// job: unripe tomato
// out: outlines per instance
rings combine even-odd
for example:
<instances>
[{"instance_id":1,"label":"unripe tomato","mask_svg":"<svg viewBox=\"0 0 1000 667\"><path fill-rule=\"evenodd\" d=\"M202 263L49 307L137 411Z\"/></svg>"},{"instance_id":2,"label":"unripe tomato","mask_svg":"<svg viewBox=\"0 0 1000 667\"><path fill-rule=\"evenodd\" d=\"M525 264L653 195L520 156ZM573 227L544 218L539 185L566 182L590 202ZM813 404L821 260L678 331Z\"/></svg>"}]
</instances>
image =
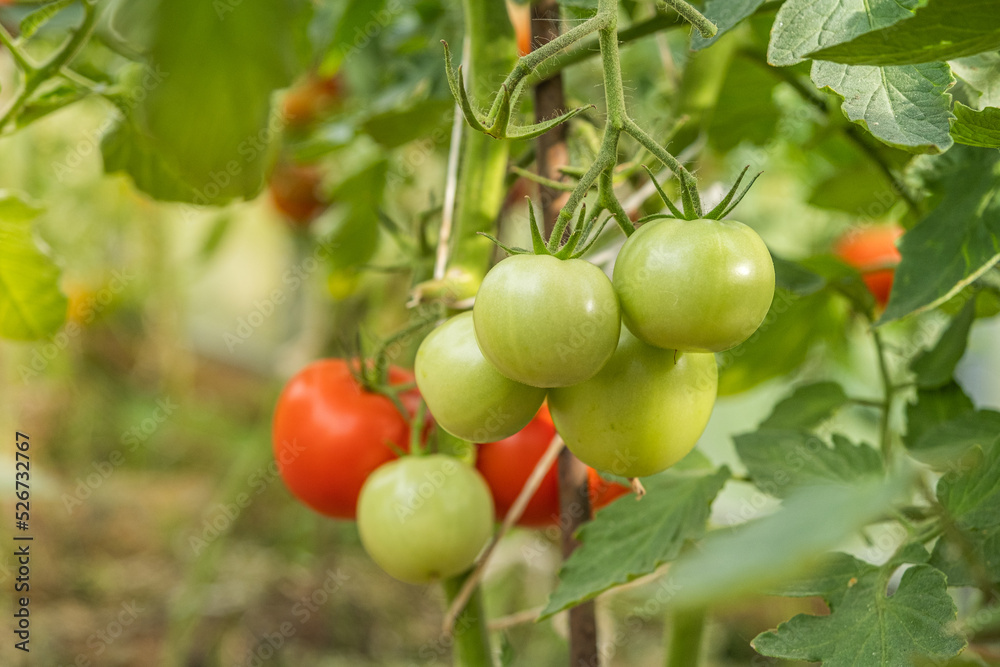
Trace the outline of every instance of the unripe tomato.
<instances>
[{"instance_id":1,"label":"unripe tomato","mask_svg":"<svg viewBox=\"0 0 1000 667\"><path fill-rule=\"evenodd\" d=\"M614 352L620 328L620 308L610 281L599 268L581 259L562 260L546 255L514 255L499 262L486 276L477 294L473 311L476 338L484 355L502 374L516 381L536 387L559 387L577 384L595 375Z\"/></svg>"},{"instance_id":2,"label":"unripe tomato","mask_svg":"<svg viewBox=\"0 0 1000 667\"><path fill-rule=\"evenodd\" d=\"M276 165L270 177L268 185L271 198L276 208L295 226L305 227L327 207L328 203L320 193L320 186L322 182L322 174L315 165L303 165L280 160Z\"/></svg>"},{"instance_id":3,"label":"unripe tomato","mask_svg":"<svg viewBox=\"0 0 1000 667\"><path fill-rule=\"evenodd\" d=\"M281 477L288 489L301 501L318 512L335 518L354 519L359 491L369 474L381 465L398 457L392 445L404 450L408 448L409 425L388 397L366 391L357 383L346 361L339 359L326 359L311 363L290 379L279 397L273 420L272 435L273 451ZM390 384L412 383L412 375L402 369L390 368Z\"/></svg>"},{"instance_id":4,"label":"unripe tomato","mask_svg":"<svg viewBox=\"0 0 1000 667\"><path fill-rule=\"evenodd\" d=\"M657 347L700 352L716 352L728 349L746 340L758 327L768 312L774 293L774 268L768 249L758 235L743 223L727 220L692 220L664 219L644 225L627 239L616 260L613 282L621 302L623 322L640 340Z\"/></svg>"},{"instance_id":5,"label":"unripe tomato","mask_svg":"<svg viewBox=\"0 0 1000 667\"><path fill-rule=\"evenodd\" d=\"M692 450L708 422L715 399L717 387L717 370L714 354L680 353L647 345L623 328L618 348L610 361L595 377L579 385L549 390L548 403L556 427L569 449L583 462L595 468L625 477L642 477L662 471L675 464Z\"/></svg>"},{"instance_id":6,"label":"unripe tomato","mask_svg":"<svg viewBox=\"0 0 1000 667\"><path fill-rule=\"evenodd\" d=\"M841 237L835 245L835 253L848 264L859 270L865 283L879 305L883 307L887 304L893 283L895 267L900 262L901 256L896 246L896 241L903 235L903 229L895 224L866 228L850 232Z\"/></svg>"},{"instance_id":7,"label":"unripe tomato","mask_svg":"<svg viewBox=\"0 0 1000 667\"><path fill-rule=\"evenodd\" d=\"M469 568L492 534L494 518L493 503L486 483L475 469L454 458L444 455L406 456L383 466L371 475L361 491L358 507L358 528L363 546L372 559L390 575L404 582L423 583L460 574Z\"/></svg>"},{"instance_id":8,"label":"unripe tomato","mask_svg":"<svg viewBox=\"0 0 1000 667\"><path fill-rule=\"evenodd\" d=\"M479 445L476 466L490 487L498 519L505 518L524 485L556 434L548 409L544 405L533 420L518 433L499 441ZM559 524L560 511L559 498L558 465L555 461L545 475L538 489L528 502L522 515L516 524L528 527L542 527ZM588 468L588 483L591 507L595 510L605 506L630 490L622 485L606 481L593 468Z\"/></svg>"},{"instance_id":9,"label":"unripe tomato","mask_svg":"<svg viewBox=\"0 0 1000 667\"><path fill-rule=\"evenodd\" d=\"M545 390L520 383L505 377L484 357L476 341L472 312L466 312L452 318L430 333L419 347L415 361L416 382L436 423L456 437L475 442L497 440L516 434L530 421L544 400Z\"/></svg>"}]
</instances>

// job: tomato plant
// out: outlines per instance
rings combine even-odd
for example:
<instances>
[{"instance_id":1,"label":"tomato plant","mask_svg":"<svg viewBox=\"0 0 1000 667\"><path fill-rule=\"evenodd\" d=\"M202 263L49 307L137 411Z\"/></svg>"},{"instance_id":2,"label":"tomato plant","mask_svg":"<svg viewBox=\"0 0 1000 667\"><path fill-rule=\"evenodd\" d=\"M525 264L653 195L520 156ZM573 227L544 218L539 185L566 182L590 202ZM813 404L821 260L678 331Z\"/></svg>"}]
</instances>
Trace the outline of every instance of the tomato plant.
<instances>
[{"instance_id":1,"label":"tomato plant","mask_svg":"<svg viewBox=\"0 0 1000 667\"><path fill-rule=\"evenodd\" d=\"M362 489L358 503L358 528L365 550L389 575L409 583L425 583L459 574L469 568L492 533L494 510L488 487L476 470L451 457L440 455L408 456L384 465L372 473Z\"/></svg>"},{"instance_id":2,"label":"tomato plant","mask_svg":"<svg viewBox=\"0 0 1000 667\"><path fill-rule=\"evenodd\" d=\"M614 271L614 287L621 301L624 325L643 341L658 347L700 352L720 352L740 344L755 331L766 315L774 294L774 270L768 249L754 231L741 223L729 220L680 220L668 219L647 223L627 240L617 258Z\"/></svg>"},{"instance_id":3,"label":"tomato plant","mask_svg":"<svg viewBox=\"0 0 1000 667\"><path fill-rule=\"evenodd\" d=\"M89 616L103 624L128 599L168 622L80 648L105 630L48 624L52 637L32 647L40 664L132 664L151 643L164 647L164 663L380 664L541 665L646 664L652 657L670 667L725 667L768 659L839 665L988 664L1000 662L1000 544L996 514L1000 472L997 319L1000 308L1000 14L985 0L829 1L397 1L0 0L0 325L8 431L17 436L18 532L75 565L47 596L58 607L106 571ZM436 595L365 573L364 551L395 578L440 584L446 607L438 624ZM28 521L29 453L43 451L44 492L32 497L46 522ZM626 476L635 496L590 512L626 490L602 470ZM558 517L558 530L507 535L508 524L547 526ZM273 382L300 368L274 406ZM259 416L273 411L272 451ZM296 233L266 225L277 213ZM302 503L281 502L286 486Z\"/></svg>"},{"instance_id":4,"label":"tomato plant","mask_svg":"<svg viewBox=\"0 0 1000 667\"><path fill-rule=\"evenodd\" d=\"M599 268L582 260L561 260L547 255L515 255L500 262L488 273L479 290L473 311L476 338L485 357L508 378L536 387L556 387L573 385L593 376L604 364L614 351L620 327L620 314L618 301L610 282Z\"/></svg>"},{"instance_id":5,"label":"tomato plant","mask_svg":"<svg viewBox=\"0 0 1000 667\"><path fill-rule=\"evenodd\" d=\"M895 225L883 225L849 232L837 241L834 247L836 254L847 263L862 272L862 278L879 305L883 306L887 304L892 287L895 268L901 258L896 243L903 233L902 229Z\"/></svg>"},{"instance_id":6,"label":"tomato plant","mask_svg":"<svg viewBox=\"0 0 1000 667\"><path fill-rule=\"evenodd\" d=\"M532 418L544 399L545 391L509 379L500 373L483 355L476 341L472 313L468 312L453 317L429 334L422 343L416 355L415 370L417 384L437 424L455 436L475 442L506 438L520 431Z\"/></svg>"},{"instance_id":7,"label":"tomato plant","mask_svg":"<svg viewBox=\"0 0 1000 667\"><path fill-rule=\"evenodd\" d=\"M325 359L306 366L288 381L279 397L273 418L272 433L273 453L284 484L299 500L318 512L335 518L354 519L359 492L367 477L379 466L396 458L398 451L408 447L410 429L406 420L388 397L365 390L358 382L348 362L340 359ZM390 374L391 384L405 384L413 380L412 374L392 367Z\"/></svg>"},{"instance_id":8,"label":"tomato plant","mask_svg":"<svg viewBox=\"0 0 1000 667\"><path fill-rule=\"evenodd\" d=\"M489 485L496 509L498 520L505 517L534 468L556 434L548 409L544 405L537 415L518 433L498 441L480 444L477 449L476 466ZM554 463L546 473L538 489L532 496L517 524L529 527L542 527L558 524L560 512L557 467ZM600 509L630 490L622 485L604 480L594 469L588 468L588 489L592 509Z\"/></svg>"}]
</instances>

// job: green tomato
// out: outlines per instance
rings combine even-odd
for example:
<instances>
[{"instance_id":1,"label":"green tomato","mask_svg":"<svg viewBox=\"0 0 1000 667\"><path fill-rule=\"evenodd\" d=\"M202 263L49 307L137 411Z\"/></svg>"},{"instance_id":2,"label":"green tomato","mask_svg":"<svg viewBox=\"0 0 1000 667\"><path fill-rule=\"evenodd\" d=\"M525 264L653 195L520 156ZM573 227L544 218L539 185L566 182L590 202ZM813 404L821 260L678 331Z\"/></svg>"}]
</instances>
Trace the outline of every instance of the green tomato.
<instances>
[{"instance_id":1,"label":"green tomato","mask_svg":"<svg viewBox=\"0 0 1000 667\"><path fill-rule=\"evenodd\" d=\"M371 558L391 576L408 583L424 583L457 575L469 568L492 534L494 519L493 501L487 484L475 469L451 457L438 455L408 456L382 466L372 473L362 488L358 502L357 521L362 544Z\"/></svg>"},{"instance_id":2,"label":"green tomato","mask_svg":"<svg viewBox=\"0 0 1000 667\"><path fill-rule=\"evenodd\" d=\"M715 400L717 385L717 370L714 354L682 353L646 345L623 327L618 348L610 361L595 377L579 385L551 390L548 395L548 404L556 428L570 450L583 462L595 468L625 477L641 477L659 472L675 464L692 450L707 424Z\"/></svg>"},{"instance_id":3,"label":"green tomato","mask_svg":"<svg viewBox=\"0 0 1000 667\"><path fill-rule=\"evenodd\" d=\"M511 436L521 430L536 414L545 396L545 390L520 383L505 377L483 356L476 341L472 312L467 312L452 318L430 333L418 349L415 361L415 372L418 388L437 424L456 437L478 443L491 442Z\"/></svg>"},{"instance_id":4,"label":"green tomato","mask_svg":"<svg viewBox=\"0 0 1000 667\"><path fill-rule=\"evenodd\" d=\"M773 297L775 280L773 264L767 247L753 230L742 223L726 220L687 220L666 219L642 226L626 240L617 258L613 274L613 284L620 299L624 324L640 339L657 347L700 352L723 351L743 342L754 332L766 316Z\"/></svg>"},{"instance_id":5,"label":"green tomato","mask_svg":"<svg viewBox=\"0 0 1000 667\"><path fill-rule=\"evenodd\" d=\"M620 308L611 283L602 271L594 265L579 259L562 260L546 255L514 255L499 262L486 276L477 295L473 311L476 337L484 356L506 376L516 381L536 387L559 387L577 384L595 375L613 354L620 332Z\"/></svg>"}]
</instances>

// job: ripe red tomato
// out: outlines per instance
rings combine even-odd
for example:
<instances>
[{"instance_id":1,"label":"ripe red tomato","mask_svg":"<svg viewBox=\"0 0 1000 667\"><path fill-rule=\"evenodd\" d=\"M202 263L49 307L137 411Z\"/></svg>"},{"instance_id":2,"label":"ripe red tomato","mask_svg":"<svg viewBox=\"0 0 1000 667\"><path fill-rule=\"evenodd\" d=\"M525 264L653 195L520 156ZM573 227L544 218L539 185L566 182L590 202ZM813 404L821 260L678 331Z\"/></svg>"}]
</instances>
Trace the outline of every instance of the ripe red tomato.
<instances>
[{"instance_id":1,"label":"ripe red tomato","mask_svg":"<svg viewBox=\"0 0 1000 667\"><path fill-rule=\"evenodd\" d=\"M508 1L507 6L508 14L514 28L518 51L518 55L522 57L532 52L531 15L530 4L522 4Z\"/></svg>"},{"instance_id":2,"label":"ripe red tomato","mask_svg":"<svg viewBox=\"0 0 1000 667\"><path fill-rule=\"evenodd\" d=\"M320 513L337 518L354 519L359 491L369 474L383 464L398 457L390 445L408 450L409 425L388 397L365 391L356 381L346 361L341 359L324 359L308 365L288 381L279 398L273 420L272 437L273 450L279 471L286 486L302 502ZM404 384L414 381L409 372L393 367L390 371L390 384ZM402 396L407 409L416 397L415 393Z\"/></svg>"},{"instance_id":3,"label":"ripe red tomato","mask_svg":"<svg viewBox=\"0 0 1000 667\"><path fill-rule=\"evenodd\" d=\"M322 181L322 174L315 165L302 165L280 160L276 165L269 179L269 191L275 207L295 226L305 227L329 205L320 194L319 187Z\"/></svg>"},{"instance_id":4,"label":"ripe red tomato","mask_svg":"<svg viewBox=\"0 0 1000 667\"><path fill-rule=\"evenodd\" d=\"M283 111L286 122L292 126L299 127L311 124L326 115L341 103L344 93L344 85L341 76L323 77L314 73L310 73L305 79L290 89L283 100Z\"/></svg>"},{"instance_id":5,"label":"ripe red tomato","mask_svg":"<svg viewBox=\"0 0 1000 667\"><path fill-rule=\"evenodd\" d=\"M894 242L903 234L903 229L894 224L851 231L840 238L835 245L835 253L848 264L862 272L863 279L878 304L884 307L888 301L893 282L895 267L902 258Z\"/></svg>"},{"instance_id":6,"label":"ripe red tomato","mask_svg":"<svg viewBox=\"0 0 1000 667\"><path fill-rule=\"evenodd\" d=\"M498 519L503 519L515 501L521 489L554 437L556 432L547 408L544 404L534 419L519 432L503 440L479 445L476 466L488 483L491 490ZM558 466L554 463L543 479L538 489L529 501L517 525L529 527L543 527L557 524L559 515ZM591 506L595 510L605 506L622 495L628 493L629 489L617 483L605 481L594 469L588 467L588 481Z\"/></svg>"}]
</instances>

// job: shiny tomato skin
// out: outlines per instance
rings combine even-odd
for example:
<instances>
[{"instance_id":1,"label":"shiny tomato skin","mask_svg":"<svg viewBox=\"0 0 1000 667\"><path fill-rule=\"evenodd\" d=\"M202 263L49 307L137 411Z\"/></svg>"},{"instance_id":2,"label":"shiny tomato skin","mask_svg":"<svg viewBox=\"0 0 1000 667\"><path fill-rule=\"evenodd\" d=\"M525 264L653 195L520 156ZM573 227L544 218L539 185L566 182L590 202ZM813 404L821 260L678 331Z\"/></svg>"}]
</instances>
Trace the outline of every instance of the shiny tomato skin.
<instances>
[{"instance_id":1,"label":"shiny tomato skin","mask_svg":"<svg viewBox=\"0 0 1000 667\"><path fill-rule=\"evenodd\" d=\"M895 242L903 235L903 229L896 225L875 226L847 233L839 239L834 248L836 254L848 264L862 272L862 278L880 306L887 304L893 283L895 268L901 258Z\"/></svg>"},{"instance_id":2,"label":"shiny tomato skin","mask_svg":"<svg viewBox=\"0 0 1000 667\"><path fill-rule=\"evenodd\" d=\"M475 469L452 457L435 454L423 456L407 456L382 466L371 475L362 488L358 504L358 528L363 546L375 562L393 577L408 583L425 583L459 574L468 569L491 536L494 526L494 508L488 487L482 477Z\"/></svg>"},{"instance_id":3,"label":"shiny tomato skin","mask_svg":"<svg viewBox=\"0 0 1000 667\"><path fill-rule=\"evenodd\" d=\"M355 519L358 493L369 474L384 463L394 460L398 456L389 443L403 450L408 449L409 425L388 397L368 392L358 385L346 361L341 359L324 359L306 366L288 381L278 400L272 424L273 453L283 482L296 498L316 511L334 518ZM390 372L390 384L404 384L412 381L412 374L394 367ZM403 395L404 404L413 402L414 398Z\"/></svg>"},{"instance_id":4,"label":"shiny tomato skin","mask_svg":"<svg viewBox=\"0 0 1000 667\"><path fill-rule=\"evenodd\" d=\"M513 255L499 262L487 274L477 294L473 310L476 338L485 357L504 375L521 383L537 387L559 387L573 385L592 377L614 353L620 328L620 308L611 282L598 267L579 259L562 260L546 255Z\"/></svg>"},{"instance_id":5,"label":"shiny tomato skin","mask_svg":"<svg viewBox=\"0 0 1000 667\"><path fill-rule=\"evenodd\" d=\"M420 345L415 360L415 373L418 386L436 423L454 436L473 442L497 440L517 433L532 419L545 397L545 390L520 383L505 377L483 355L476 341L472 312L466 312L452 318L431 332Z\"/></svg>"},{"instance_id":6,"label":"shiny tomato skin","mask_svg":"<svg viewBox=\"0 0 1000 667\"><path fill-rule=\"evenodd\" d=\"M476 462L476 467L488 482L493 498L498 519L504 519L534 468L549 446L556 433L548 410L544 405L534 419L518 433L502 440L479 445ZM558 524L560 511L559 502L558 464L554 462L543 479L538 489L529 501L517 524L526 527L545 527ZM631 490L621 485L606 481L592 468L588 468L588 482L591 504L594 510L603 507Z\"/></svg>"},{"instance_id":7,"label":"shiny tomato skin","mask_svg":"<svg viewBox=\"0 0 1000 667\"><path fill-rule=\"evenodd\" d=\"M720 352L741 343L755 331L766 315L773 297L775 281L773 263L767 248L756 232L744 224L729 220L693 220L663 219L643 225L627 239L616 260L613 281L622 306L623 323L641 340L656 347L696 352Z\"/></svg>"},{"instance_id":8,"label":"shiny tomato skin","mask_svg":"<svg viewBox=\"0 0 1000 667\"><path fill-rule=\"evenodd\" d=\"M611 360L594 378L578 385L550 390L548 404L556 427L569 449L583 462L597 469L627 478L647 476L669 468L691 451L706 426L714 404L717 387L717 370L714 355L701 353L682 353L648 346L623 327L620 345Z\"/></svg>"}]
</instances>

